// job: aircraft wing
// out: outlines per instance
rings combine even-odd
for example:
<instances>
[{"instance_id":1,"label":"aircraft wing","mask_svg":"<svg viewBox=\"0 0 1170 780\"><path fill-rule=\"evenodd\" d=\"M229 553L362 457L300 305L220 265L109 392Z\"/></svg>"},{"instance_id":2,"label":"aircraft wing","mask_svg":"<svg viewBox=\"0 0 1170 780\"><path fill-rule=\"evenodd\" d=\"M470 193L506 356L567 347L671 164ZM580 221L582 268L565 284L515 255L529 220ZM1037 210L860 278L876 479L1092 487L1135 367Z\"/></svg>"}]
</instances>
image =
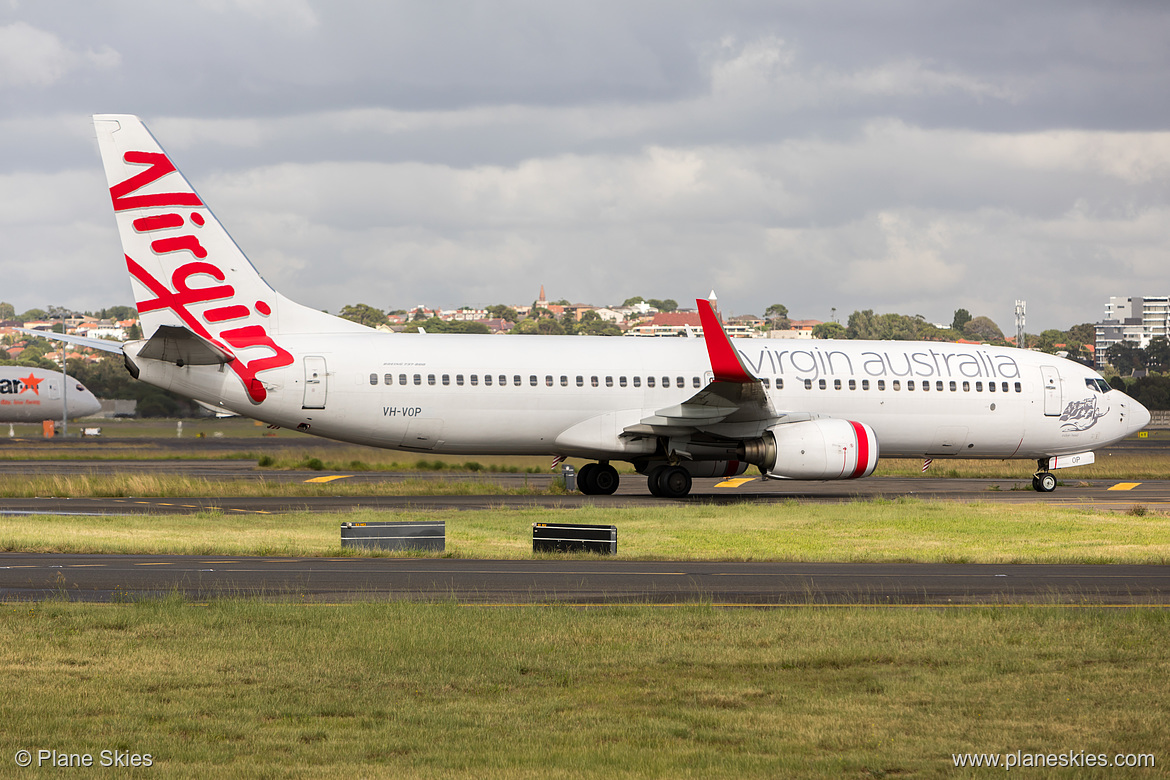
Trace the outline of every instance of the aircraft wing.
<instances>
[{"instance_id":1,"label":"aircraft wing","mask_svg":"<svg viewBox=\"0 0 1170 780\"><path fill-rule=\"evenodd\" d=\"M14 328L18 331L33 336L37 336L78 346L91 348L118 354L123 354L123 343L102 339L98 339L38 330Z\"/></svg>"},{"instance_id":2,"label":"aircraft wing","mask_svg":"<svg viewBox=\"0 0 1170 780\"><path fill-rule=\"evenodd\" d=\"M749 423L775 420L784 415L775 410L760 381L744 364L707 300L698 299L697 303L713 374L713 381L689 399L679 404L661 409L624 430L626 434L645 435L679 434L721 423Z\"/></svg>"}]
</instances>

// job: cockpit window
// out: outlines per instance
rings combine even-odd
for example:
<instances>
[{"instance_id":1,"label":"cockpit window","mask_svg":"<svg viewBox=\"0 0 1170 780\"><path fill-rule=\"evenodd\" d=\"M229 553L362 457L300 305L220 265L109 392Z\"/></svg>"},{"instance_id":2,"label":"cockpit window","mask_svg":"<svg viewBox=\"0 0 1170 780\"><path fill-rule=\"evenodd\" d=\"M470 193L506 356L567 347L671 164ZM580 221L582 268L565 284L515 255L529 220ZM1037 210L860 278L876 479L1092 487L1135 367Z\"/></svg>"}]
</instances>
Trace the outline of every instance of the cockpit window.
<instances>
[{"instance_id":1,"label":"cockpit window","mask_svg":"<svg viewBox=\"0 0 1170 780\"><path fill-rule=\"evenodd\" d=\"M1089 389L1104 393L1109 392L1112 388L1103 378L1086 378L1085 382Z\"/></svg>"}]
</instances>

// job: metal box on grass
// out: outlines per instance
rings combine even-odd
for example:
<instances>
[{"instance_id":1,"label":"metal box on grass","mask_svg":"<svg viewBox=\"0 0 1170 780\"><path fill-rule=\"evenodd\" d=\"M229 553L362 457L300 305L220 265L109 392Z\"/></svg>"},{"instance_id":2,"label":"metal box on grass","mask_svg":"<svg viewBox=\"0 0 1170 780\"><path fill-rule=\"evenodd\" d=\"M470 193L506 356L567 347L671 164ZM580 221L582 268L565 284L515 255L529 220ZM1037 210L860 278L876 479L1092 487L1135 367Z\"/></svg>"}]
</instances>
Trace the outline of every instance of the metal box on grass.
<instances>
[{"instance_id":1,"label":"metal box on grass","mask_svg":"<svg viewBox=\"0 0 1170 780\"><path fill-rule=\"evenodd\" d=\"M573 552L584 551L605 554L617 554L617 527L613 525L596 525L549 523L533 523L533 552Z\"/></svg>"},{"instance_id":2,"label":"metal box on grass","mask_svg":"<svg viewBox=\"0 0 1170 780\"><path fill-rule=\"evenodd\" d=\"M362 547L387 550L414 550L445 551L445 520L432 522L371 522L359 523L351 522L343 523L341 527L341 547Z\"/></svg>"}]
</instances>

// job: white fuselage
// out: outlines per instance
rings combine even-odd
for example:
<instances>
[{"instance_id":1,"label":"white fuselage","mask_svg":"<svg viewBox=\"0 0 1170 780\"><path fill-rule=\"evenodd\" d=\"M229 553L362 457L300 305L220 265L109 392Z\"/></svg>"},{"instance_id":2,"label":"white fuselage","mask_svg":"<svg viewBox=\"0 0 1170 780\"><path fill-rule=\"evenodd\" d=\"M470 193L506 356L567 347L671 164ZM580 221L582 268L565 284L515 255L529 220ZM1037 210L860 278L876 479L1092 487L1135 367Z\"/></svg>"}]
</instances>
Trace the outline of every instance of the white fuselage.
<instances>
[{"instance_id":1,"label":"white fuselage","mask_svg":"<svg viewBox=\"0 0 1170 780\"><path fill-rule=\"evenodd\" d=\"M649 453L654 443L622 435L624 429L664 408L687 401L711 381L710 360L702 339L671 339L351 333L315 336L283 335L280 344L297 358L293 364L262 374L268 397L260 404L252 402L233 373L219 366L176 366L143 360L142 379L247 416L334 439L379 447L453 454L549 454L628 460ZM1037 458L1089 451L1125 437L1148 423L1148 411L1119 391L1109 391L1093 370L1055 356L1007 348L929 342L791 341L746 339L733 342L747 365L765 384L770 401L780 415L810 415L849 419L872 426L883 456L1002 458ZM739 439L758 435L766 425L721 423L707 427L704 432Z\"/></svg>"},{"instance_id":2,"label":"white fuselage","mask_svg":"<svg viewBox=\"0 0 1170 780\"><path fill-rule=\"evenodd\" d=\"M100 403L88 389L72 378L68 378L68 386L63 385L63 375L59 372L24 366L2 366L0 370L0 423L31 422L62 419L68 406L68 419L96 414L101 408Z\"/></svg>"}]
</instances>

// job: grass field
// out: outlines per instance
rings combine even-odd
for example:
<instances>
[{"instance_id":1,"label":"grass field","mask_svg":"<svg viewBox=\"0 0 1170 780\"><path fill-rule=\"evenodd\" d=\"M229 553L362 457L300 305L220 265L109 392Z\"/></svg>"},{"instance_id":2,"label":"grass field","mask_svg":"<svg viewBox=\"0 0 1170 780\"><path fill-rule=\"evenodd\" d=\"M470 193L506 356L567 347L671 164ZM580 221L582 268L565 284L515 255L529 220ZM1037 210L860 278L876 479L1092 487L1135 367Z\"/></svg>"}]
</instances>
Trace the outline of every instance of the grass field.
<instances>
[{"instance_id":1,"label":"grass field","mask_svg":"<svg viewBox=\"0 0 1170 780\"><path fill-rule=\"evenodd\" d=\"M1170 700L1164 678L1170 665L1170 615L1164 611L1053 608L715 610L708 608L468 608L450 604L364 604L312 607L229 600L196 605L175 598L109 606L49 603L0 607L0 684L6 692L0 704L0 760L7 762L21 749L93 754L109 749L151 755L152 768L138 773L172 777L414 777L925 778L998 776L1004 770L956 771L951 754L967 752L1048 752L1142 753L1164 762L1170 754ZM1009 776L1155 777L1160 770L1108 770Z\"/></svg>"},{"instance_id":2,"label":"grass field","mask_svg":"<svg viewBox=\"0 0 1170 780\"><path fill-rule=\"evenodd\" d=\"M192 515L100 517L0 516L0 550L37 552L316 556L355 554L339 547L341 521L445 520L448 551L448 557L522 559L531 557L531 527L534 522L570 522L619 526L618 559L951 562L986 563L1170 563L1170 516L1161 514L1117 513L1041 505L963 504L902 499L830 504L748 504L709 506L508 510L258 514L207 512Z\"/></svg>"}]
</instances>

